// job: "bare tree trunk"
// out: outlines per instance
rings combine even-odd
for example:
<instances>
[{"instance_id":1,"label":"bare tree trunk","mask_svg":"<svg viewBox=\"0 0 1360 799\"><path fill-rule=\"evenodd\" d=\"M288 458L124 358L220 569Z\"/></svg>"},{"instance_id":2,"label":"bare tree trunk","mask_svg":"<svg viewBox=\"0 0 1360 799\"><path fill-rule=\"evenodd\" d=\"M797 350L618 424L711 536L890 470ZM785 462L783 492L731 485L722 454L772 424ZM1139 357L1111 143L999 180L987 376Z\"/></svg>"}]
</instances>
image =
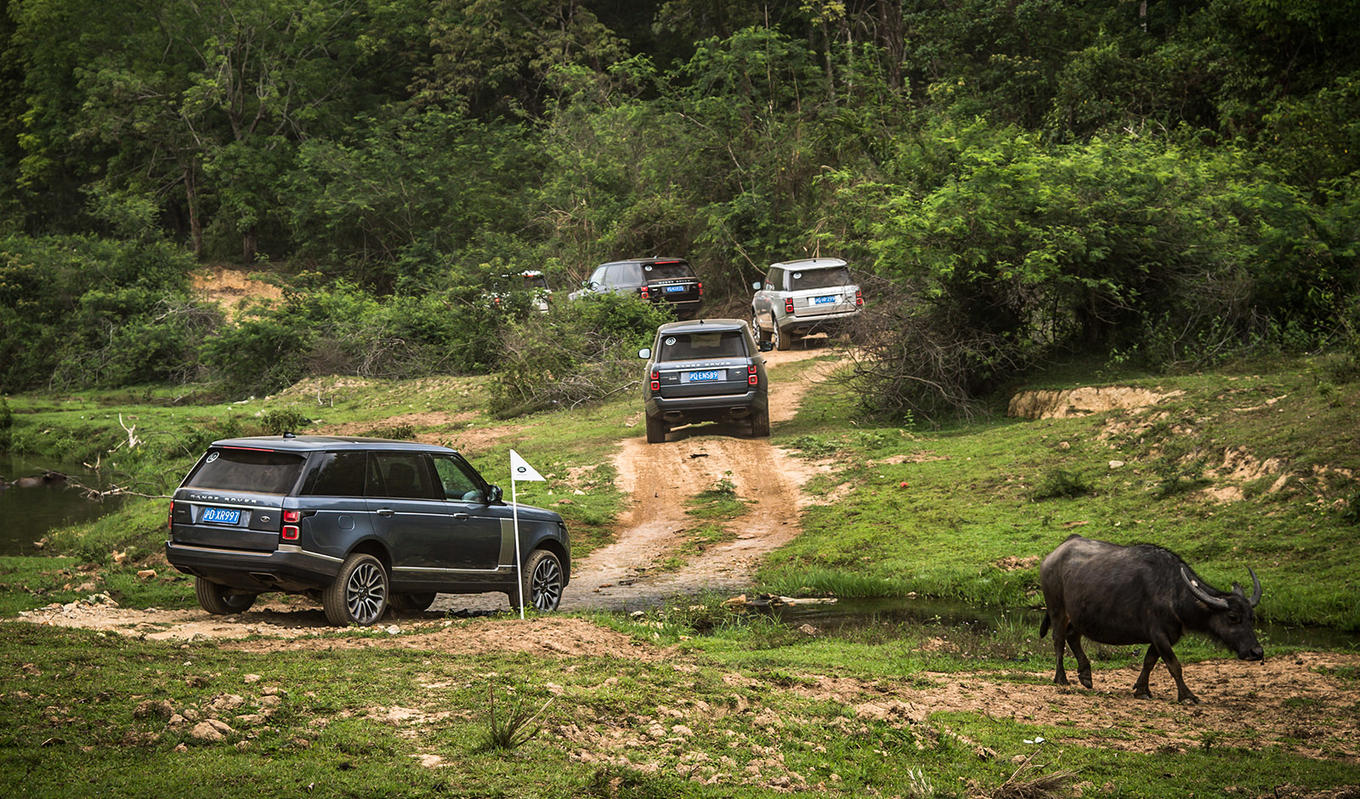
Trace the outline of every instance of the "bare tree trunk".
<instances>
[{"instance_id":1,"label":"bare tree trunk","mask_svg":"<svg viewBox=\"0 0 1360 799\"><path fill-rule=\"evenodd\" d=\"M889 87L895 91L901 90L903 84L902 65L905 53L905 43L900 0L879 0L877 4L878 14L878 41L887 56L888 79Z\"/></svg>"},{"instance_id":2,"label":"bare tree trunk","mask_svg":"<svg viewBox=\"0 0 1360 799\"><path fill-rule=\"evenodd\" d=\"M183 165L183 173L188 211L192 248L195 259L201 259L203 252L203 240L202 223L200 218L194 165L190 162Z\"/></svg>"},{"instance_id":3,"label":"bare tree trunk","mask_svg":"<svg viewBox=\"0 0 1360 799\"><path fill-rule=\"evenodd\" d=\"M253 225L243 232L242 241L243 248L242 252L244 261L247 265L253 262L258 248L258 241L257 228Z\"/></svg>"}]
</instances>

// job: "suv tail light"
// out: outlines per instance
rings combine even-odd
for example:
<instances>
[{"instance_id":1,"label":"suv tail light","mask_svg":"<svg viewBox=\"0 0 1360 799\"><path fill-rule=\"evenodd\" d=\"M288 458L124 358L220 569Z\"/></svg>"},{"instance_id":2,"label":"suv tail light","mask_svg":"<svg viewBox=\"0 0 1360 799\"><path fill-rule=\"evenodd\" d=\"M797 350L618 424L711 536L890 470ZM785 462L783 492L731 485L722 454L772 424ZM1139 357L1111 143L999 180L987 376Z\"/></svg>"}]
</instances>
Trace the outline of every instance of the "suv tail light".
<instances>
[{"instance_id":1,"label":"suv tail light","mask_svg":"<svg viewBox=\"0 0 1360 799\"><path fill-rule=\"evenodd\" d=\"M702 282L698 282L697 287L699 296L703 297L703 286Z\"/></svg>"},{"instance_id":2,"label":"suv tail light","mask_svg":"<svg viewBox=\"0 0 1360 799\"><path fill-rule=\"evenodd\" d=\"M857 289L855 293L855 303L857 307L862 307L864 304L864 302L861 290Z\"/></svg>"},{"instance_id":3,"label":"suv tail light","mask_svg":"<svg viewBox=\"0 0 1360 799\"><path fill-rule=\"evenodd\" d=\"M785 312L790 314L794 313L794 303L792 298L785 298Z\"/></svg>"},{"instance_id":4,"label":"suv tail light","mask_svg":"<svg viewBox=\"0 0 1360 799\"><path fill-rule=\"evenodd\" d=\"M652 391L659 391L660 387L659 378L659 370L652 370L650 377L650 387Z\"/></svg>"},{"instance_id":5,"label":"suv tail light","mask_svg":"<svg viewBox=\"0 0 1360 799\"><path fill-rule=\"evenodd\" d=\"M174 512L174 500L171 500L169 508L169 512L167 522L167 528L168 530L173 528Z\"/></svg>"},{"instance_id":6,"label":"suv tail light","mask_svg":"<svg viewBox=\"0 0 1360 799\"><path fill-rule=\"evenodd\" d=\"M759 378L756 365L748 365L748 385L756 386L759 382Z\"/></svg>"},{"instance_id":7,"label":"suv tail light","mask_svg":"<svg viewBox=\"0 0 1360 799\"><path fill-rule=\"evenodd\" d=\"M639 288L640 298L646 300L650 300L650 294L648 286L644 285Z\"/></svg>"},{"instance_id":8,"label":"suv tail light","mask_svg":"<svg viewBox=\"0 0 1360 799\"><path fill-rule=\"evenodd\" d=\"M294 541L298 540L300 532L297 524L303 515L302 511L296 510L283 510L283 524L280 535L282 540Z\"/></svg>"}]
</instances>

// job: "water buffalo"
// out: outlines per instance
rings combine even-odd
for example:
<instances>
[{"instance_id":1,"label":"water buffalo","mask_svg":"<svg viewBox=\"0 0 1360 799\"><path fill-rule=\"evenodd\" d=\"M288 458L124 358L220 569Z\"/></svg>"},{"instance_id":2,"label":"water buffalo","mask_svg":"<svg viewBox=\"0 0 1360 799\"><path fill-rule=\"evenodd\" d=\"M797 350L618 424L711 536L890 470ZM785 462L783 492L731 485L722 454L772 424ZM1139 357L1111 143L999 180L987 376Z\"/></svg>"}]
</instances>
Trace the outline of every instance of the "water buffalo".
<instances>
[{"instance_id":1,"label":"water buffalo","mask_svg":"<svg viewBox=\"0 0 1360 799\"><path fill-rule=\"evenodd\" d=\"M1134 691L1137 698L1151 698L1147 679L1160 656L1176 682L1179 702L1199 702L1182 679L1182 668L1172 649L1185 631L1199 632L1220 641L1244 660L1261 661L1264 655L1253 629L1253 610L1260 600L1263 588L1250 567L1254 593L1249 598L1236 583L1231 593L1220 592L1202 581L1175 553L1151 544L1123 546L1072 535L1042 561L1040 574L1047 612L1040 629L1041 638L1052 625L1057 664L1054 683L1068 684L1064 664L1064 647L1069 644L1078 662L1078 677L1083 687L1092 688L1090 662L1081 645L1082 635L1108 645L1149 644Z\"/></svg>"}]
</instances>

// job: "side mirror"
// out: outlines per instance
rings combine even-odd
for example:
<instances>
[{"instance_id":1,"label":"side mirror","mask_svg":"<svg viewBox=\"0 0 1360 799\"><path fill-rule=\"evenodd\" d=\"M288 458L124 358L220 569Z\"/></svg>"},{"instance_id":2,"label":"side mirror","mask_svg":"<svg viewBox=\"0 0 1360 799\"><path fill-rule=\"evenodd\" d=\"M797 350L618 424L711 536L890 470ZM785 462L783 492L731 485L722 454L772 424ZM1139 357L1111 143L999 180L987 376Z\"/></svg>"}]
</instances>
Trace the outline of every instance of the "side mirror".
<instances>
[{"instance_id":1,"label":"side mirror","mask_svg":"<svg viewBox=\"0 0 1360 799\"><path fill-rule=\"evenodd\" d=\"M773 350L774 346L773 342L766 340L762 340L757 343L758 349L761 352L768 352Z\"/></svg>"},{"instance_id":2,"label":"side mirror","mask_svg":"<svg viewBox=\"0 0 1360 799\"><path fill-rule=\"evenodd\" d=\"M762 286L762 282L758 281L752 283L752 288L756 290L761 290Z\"/></svg>"},{"instance_id":3,"label":"side mirror","mask_svg":"<svg viewBox=\"0 0 1360 799\"><path fill-rule=\"evenodd\" d=\"M641 348L638 352L639 358L645 360L651 358L651 352L650 348Z\"/></svg>"},{"instance_id":4,"label":"side mirror","mask_svg":"<svg viewBox=\"0 0 1360 799\"><path fill-rule=\"evenodd\" d=\"M487 496L487 504L493 504L501 502L503 495L503 491L499 485L492 485L488 487Z\"/></svg>"}]
</instances>

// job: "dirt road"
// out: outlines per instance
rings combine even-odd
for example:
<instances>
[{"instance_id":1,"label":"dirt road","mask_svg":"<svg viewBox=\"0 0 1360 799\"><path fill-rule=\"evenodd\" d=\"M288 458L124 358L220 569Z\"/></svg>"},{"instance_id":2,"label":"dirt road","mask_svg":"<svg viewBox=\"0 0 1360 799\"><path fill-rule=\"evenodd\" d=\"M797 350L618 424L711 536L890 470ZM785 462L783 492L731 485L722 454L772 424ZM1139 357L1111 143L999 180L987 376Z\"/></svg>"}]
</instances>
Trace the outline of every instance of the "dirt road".
<instances>
[{"instance_id":1,"label":"dirt road","mask_svg":"<svg viewBox=\"0 0 1360 799\"><path fill-rule=\"evenodd\" d=\"M767 439L749 438L718 425L702 425L675 431L664 444L649 445L643 436L625 440L613 460L625 491L632 497L616 542L592 553L577 565L577 571L563 598L563 609L624 608L649 604L671 595L705 590L736 590L747 585L760 557L790 540L798 532L798 514L803 502L801 486L812 473L806 463L771 445ZM748 512L728 524L727 531L734 539L708 548L672 570L660 567L684 542L683 531L695 523L686 513L686 501L725 478L735 484L737 496L752 503ZM768 353L767 361L771 369L771 418L773 425L793 418L806 389L829 374L835 364L825 361L782 378L779 367L826 352L813 350Z\"/></svg>"}]
</instances>

